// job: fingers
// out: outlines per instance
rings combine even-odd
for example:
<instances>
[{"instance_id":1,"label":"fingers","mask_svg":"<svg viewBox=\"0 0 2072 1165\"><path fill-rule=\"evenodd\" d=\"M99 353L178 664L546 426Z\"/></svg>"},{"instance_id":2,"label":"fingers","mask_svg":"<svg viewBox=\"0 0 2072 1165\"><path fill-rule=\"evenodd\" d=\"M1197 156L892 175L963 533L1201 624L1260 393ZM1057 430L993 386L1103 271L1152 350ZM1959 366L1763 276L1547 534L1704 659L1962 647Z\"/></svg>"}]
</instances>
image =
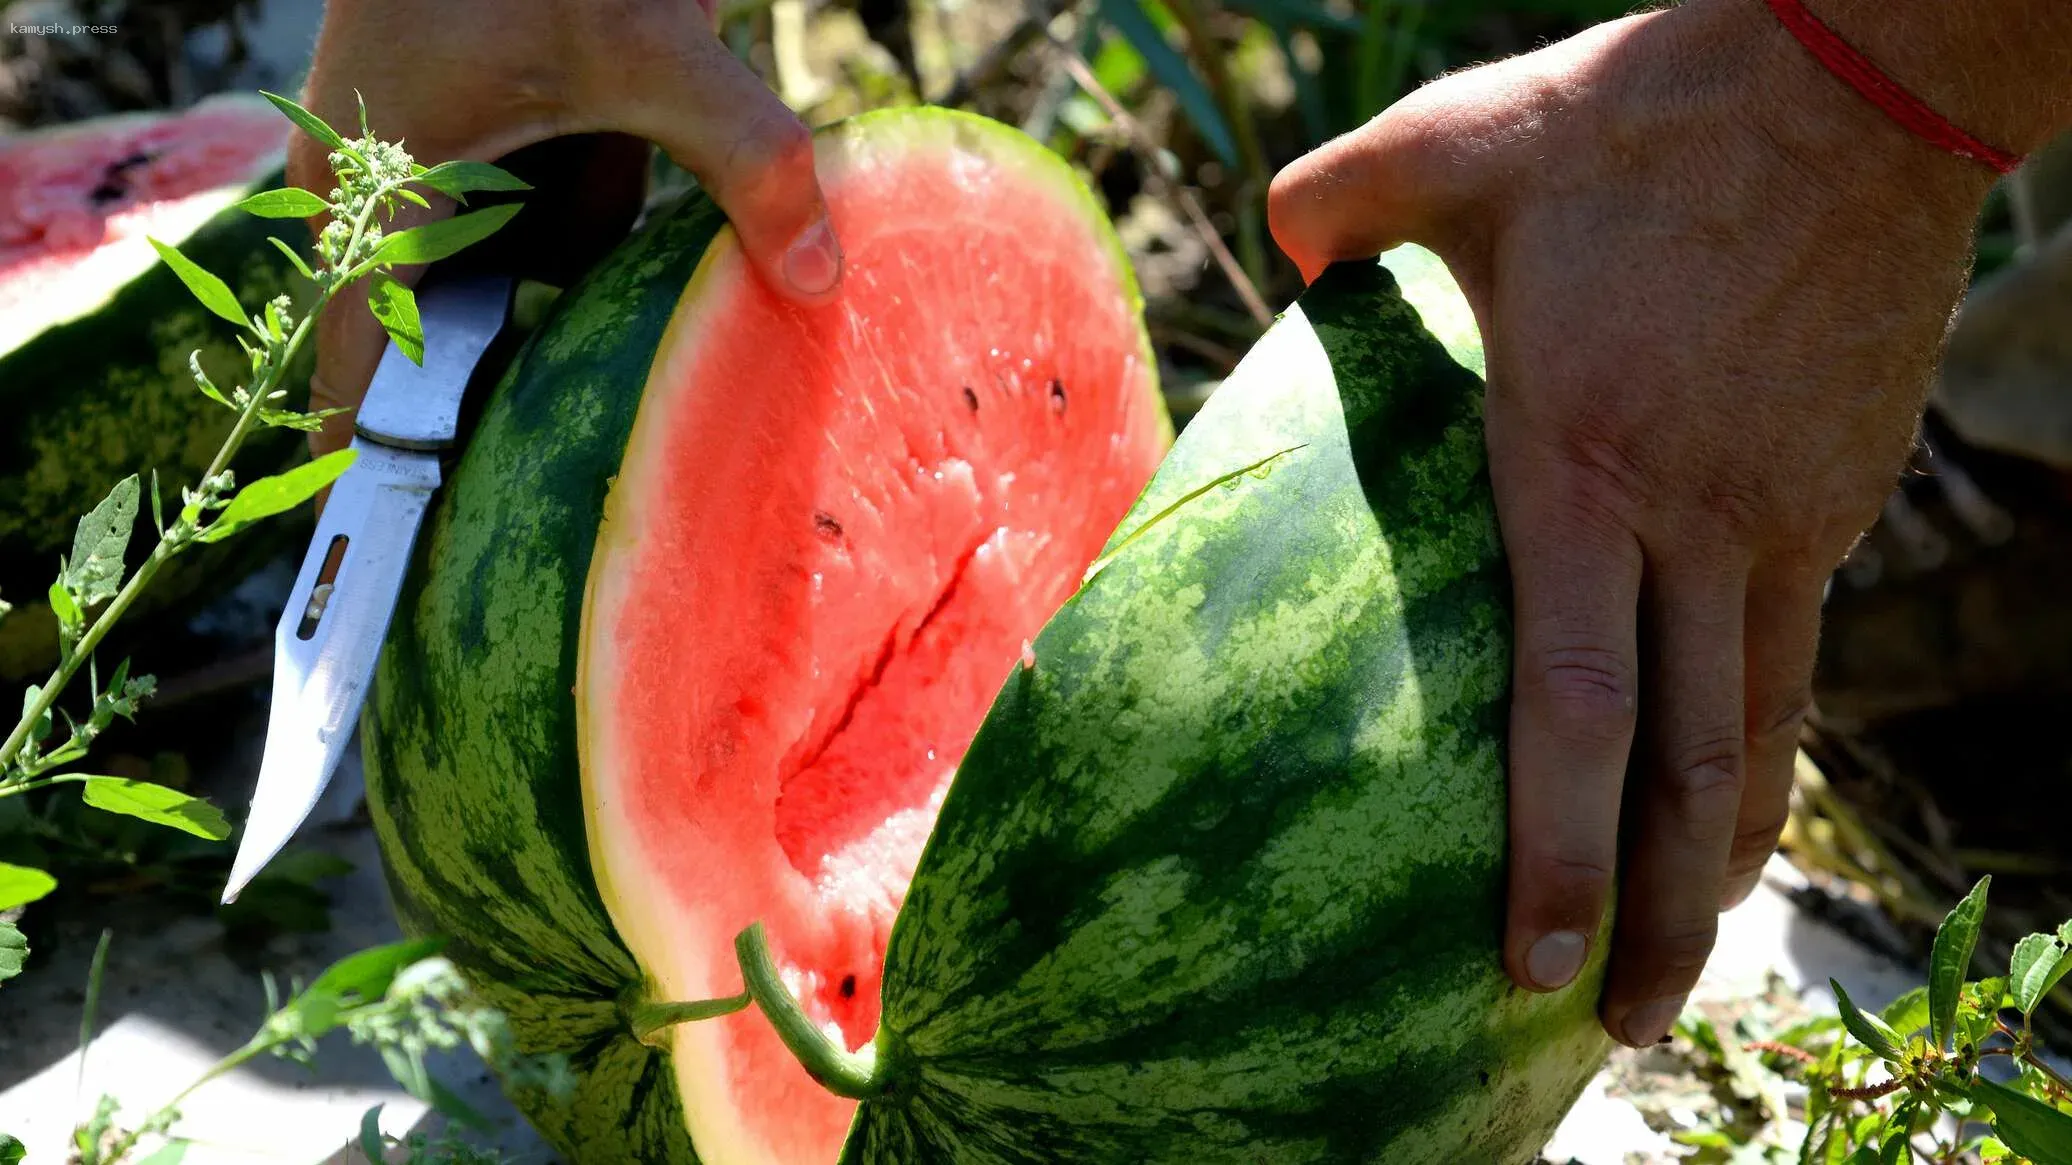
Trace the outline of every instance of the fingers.
<instances>
[{"instance_id":1,"label":"fingers","mask_svg":"<svg viewBox=\"0 0 2072 1165\"><path fill-rule=\"evenodd\" d=\"M1510 183L1492 182L1506 162L1511 143L1530 138L1537 115L1509 95L1502 66L1487 66L1430 84L1390 106L1359 128L1324 144L1279 171L1269 188L1268 222L1276 242L1310 280L1332 261L1369 257L1411 240L1459 252L1478 241L1462 234L1488 226L1479 206Z\"/></svg>"},{"instance_id":2,"label":"fingers","mask_svg":"<svg viewBox=\"0 0 2072 1165\"><path fill-rule=\"evenodd\" d=\"M1295 263L1308 281L1332 261L1372 256L1421 235L1438 215L1452 181L1434 172L1436 150L1422 118L1400 106L1380 114L1360 128L1322 145L1279 171L1269 187L1268 224L1276 243Z\"/></svg>"},{"instance_id":3,"label":"fingers","mask_svg":"<svg viewBox=\"0 0 2072 1165\"><path fill-rule=\"evenodd\" d=\"M1630 805L1635 813L1602 1011L1608 1033L1632 1046L1645 1046L1667 1035L1713 949L1725 870L1741 810L1747 754L1744 703L1744 630L1748 571L1727 549L1708 553L1695 547L1734 545L1725 538L1685 542L1674 552L1652 557L1646 608L1650 635L1648 694L1651 706L1635 752Z\"/></svg>"},{"instance_id":4,"label":"fingers","mask_svg":"<svg viewBox=\"0 0 2072 1165\"><path fill-rule=\"evenodd\" d=\"M1610 896L1616 863L1621 797L1637 710L1637 606L1642 577L1641 546L1619 515L1586 500L1575 471L1533 470L1525 457L1492 460L1514 583L1516 622L1509 772L1511 838L1505 962L1512 979L1533 990L1555 990L1574 978L1589 954Z\"/></svg>"},{"instance_id":5,"label":"fingers","mask_svg":"<svg viewBox=\"0 0 2072 1165\"><path fill-rule=\"evenodd\" d=\"M801 303L825 302L841 277L843 259L815 172L812 135L791 109L709 32L702 32L616 68L617 75L637 86L601 104L614 112L611 127L652 139L693 175L727 214L749 258L776 292Z\"/></svg>"},{"instance_id":6,"label":"fingers","mask_svg":"<svg viewBox=\"0 0 2072 1165\"><path fill-rule=\"evenodd\" d=\"M1747 773L1720 906L1727 910L1745 899L1758 882L1763 867L1775 849L1787 818L1801 726L1812 704L1811 681L1817 651L1822 597L1822 572L1798 566L1758 573L1751 583L1746 604Z\"/></svg>"}]
</instances>

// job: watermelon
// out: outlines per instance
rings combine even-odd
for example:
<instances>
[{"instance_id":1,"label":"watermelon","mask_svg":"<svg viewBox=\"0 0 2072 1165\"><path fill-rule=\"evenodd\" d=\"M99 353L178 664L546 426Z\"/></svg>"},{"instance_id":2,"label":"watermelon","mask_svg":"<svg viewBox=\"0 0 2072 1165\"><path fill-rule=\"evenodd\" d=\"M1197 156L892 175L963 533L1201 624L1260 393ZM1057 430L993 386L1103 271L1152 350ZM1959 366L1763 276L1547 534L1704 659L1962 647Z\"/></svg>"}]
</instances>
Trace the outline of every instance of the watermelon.
<instances>
[{"instance_id":1,"label":"watermelon","mask_svg":"<svg viewBox=\"0 0 2072 1165\"><path fill-rule=\"evenodd\" d=\"M1523 993L1501 971L1509 609L1479 430L1479 382L1430 337L1382 267L1335 268L1274 328L1170 450L1130 270L1096 204L1063 164L1018 133L963 113L905 109L869 114L819 132L818 163L850 266L838 304L785 307L755 281L715 208L697 198L651 221L560 302L495 391L425 530L362 723L370 807L404 929L435 935L530 1050L568 1053L578 1087L565 1104L514 1088L527 1117L574 1163L1519 1162L1531 1159L1610 1048L1594 1014L1601 960L1561 993ZM658 1027L656 1005L733 997L757 967L757 1007Z\"/></svg>"},{"instance_id":2,"label":"watermelon","mask_svg":"<svg viewBox=\"0 0 2072 1165\"><path fill-rule=\"evenodd\" d=\"M315 292L268 238L307 249L307 228L298 221L263 220L230 207L245 195L279 185L291 124L258 95L225 94L180 111L121 114L0 138L0 416L0 593L18 608L0 627L0 677L15 679L48 667L55 657L54 620L41 600L79 519L123 476L156 470L169 497L204 473L234 418L194 388L187 361L195 349L219 384L241 383L245 366L231 327L205 310L160 260L145 236L168 242L223 278L251 311L285 291L306 308ZM219 546L191 550L161 574L131 617L187 608L206 582L280 544L287 523L273 523ZM273 429L253 434L237 467L242 478L277 471L300 454L300 434ZM285 383L295 404L306 391L307 356Z\"/></svg>"}]
</instances>

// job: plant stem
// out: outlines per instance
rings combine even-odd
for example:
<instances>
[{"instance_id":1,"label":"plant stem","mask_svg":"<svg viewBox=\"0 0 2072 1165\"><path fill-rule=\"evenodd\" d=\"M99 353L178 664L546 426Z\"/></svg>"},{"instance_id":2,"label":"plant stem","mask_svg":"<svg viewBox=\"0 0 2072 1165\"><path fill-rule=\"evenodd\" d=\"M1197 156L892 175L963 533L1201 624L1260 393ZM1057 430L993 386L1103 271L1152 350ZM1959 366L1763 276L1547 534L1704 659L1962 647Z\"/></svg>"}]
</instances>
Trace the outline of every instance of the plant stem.
<instances>
[{"instance_id":1,"label":"plant stem","mask_svg":"<svg viewBox=\"0 0 2072 1165\"><path fill-rule=\"evenodd\" d=\"M162 1125L168 1126L182 1103L202 1086L231 1071L278 1044L280 1039L270 1039L263 1030L241 1047L222 1058L189 1084L136 1128L126 1133L107 1158L112 1162L121 1162L135 1147L144 1129Z\"/></svg>"},{"instance_id":2,"label":"plant stem","mask_svg":"<svg viewBox=\"0 0 2072 1165\"><path fill-rule=\"evenodd\" d=\"M51 777L37 779L6 785L0 785L0 797L12 796L62 783L84 783L88 778L88 774L68 773Z\"/></svg>"},{"instance_id":3,"label":"plant stem","mask_svg":"<svg viewBox=\"0 0 2072 1165\"><path fill-rule=\"evenodd\" d=\"M780 1037L814 1079L836 1095L852 1100L868 1100L883 1094L888 1083L875 1072L875 1056L854 1054L836 1045L810 1018L782 983L768 947L761 922L751 924L737 936L735 946L748 992L771 1022Z\"/></svg>"},{"instance_id":4,"label":"plant stem","mask_svg":"<svg viewBox=\"0 0 2072 1165\"><path fill-rule=\"evenodd\" d=\"M654 1038L658 1032L678 1024L714 1018L744 1010L753 1002L752 996L746 990L740 995L718 999L689 1002L643 1003L630 1008L627 1016L629 1028L637 1042L650 1047L660 1047L661 1043Z\"/></svg>"},{"instance_id":5,"label":"plant stem","mask_svg":"<svg viewBox=\"0 0 2072 1165\"><path fill-rule=\"evenodd\" d=\"M2022 1060L2043 1075L2059 1088L2072 1093L2072 1082L2051 1067L2032 1052L2023 1054Z\"/></svg>"},{"instance_id":6,"label":"plant stem","mask_svg":"<svg viewBox=\"0 0 2072 1165\"><path fill-rule=\"evenodd\" d=\"M1072 47L1046 31L1046 38L1074 80L1103 107L1106 113L1144 163L1145 173L1155 182L1170 190L1249 312L1262 330L1273 322L1273 316L1250 276L1234 257L1185 183L1167 178L1158 166L1159 150L1136 120L1100 82L1082 56Z\"/></svg>"},{"instance_id":7,"label":"plant stem","mask_svg":"<svg viewBox=\"0 0 2072 1165\"><path fill-rule=\"evenodd\" d=\"M184 547L191 534L185 522L177 522L161 535L148 558L92 623L68 657L60 663L4 742L0 744L0 775L12 765L36 723L49 712L77 672L162 567ZM222 474L243 444L254 421L304 344L314 323L335 295L359 271L357 266L348 276L323 284L313 308L300 319L282 349L281 358L266 370L266 377L252 389L233 426L202 479L204 483ZM358 255L371 215L395 182L377 186L356 218L344 254L349 262ZM23 788L0 785L0 793L21 792Z\"/></svg>"},{"instance_id":8,"label":"plant stem","mask_svg":"<svg viewBox=\"0 0 2072 1165\"><path fill-rule=\"evenodd\" d=\"M1240 173L1232 200L1238 225L1237 252L1240 265L1255 288L1266 283L1266 255L1261 230L1263 202L1270 180L1249 101L1241 86L1234 81L1223 54L1219 51L1206 18L1194 0L1167 0L1167 5L1185 32L1191 54L1198 64L1231 129L1238 156Z\"/></svg>"}]
</instances>

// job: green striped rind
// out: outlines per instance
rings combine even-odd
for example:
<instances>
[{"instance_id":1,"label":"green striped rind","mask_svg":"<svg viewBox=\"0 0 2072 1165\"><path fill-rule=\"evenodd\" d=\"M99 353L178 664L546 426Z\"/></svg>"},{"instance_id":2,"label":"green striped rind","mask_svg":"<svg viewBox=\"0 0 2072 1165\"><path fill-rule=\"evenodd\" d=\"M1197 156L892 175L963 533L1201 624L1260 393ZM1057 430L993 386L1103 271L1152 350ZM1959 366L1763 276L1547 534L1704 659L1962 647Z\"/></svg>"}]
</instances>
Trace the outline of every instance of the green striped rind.
<instances>
[{"instance_id":1,"label":"green striped rind","mask_svg":"<svg viewBox=\"0 0 2072 1165\"><path fill-rule=\"evenodd\" d=\"M204 366L224 389L250 378L232 326L205 310L164 263L157 262L95 309L43 332L0 358L0 532L0 594L18 609L0 623L0 679L38 678L56 662L55 620L43 598L62 554L68 552L76 523L122 477L157 470L168 507L177 509L180 487L198 482L229 432L235 416L195 389L187 365L189 353L200 348ZM226 281L249 311L286 291L302 309L314 301L314 289L267 240L272 235L307 253L310 233L300 220L267 220L227 208L184 239L163 239ZM223 589L223 582L278 551L304 529L294 519L264 523L222 544L191 548L164 570L124 620L132 632L158 614L184 612ZM279 471L304 457L303 434L274 428L253 433L233 467L243 481ZM283 382L294 408L305 402L313 355L306 350ZM243 192L277 187L284 181L278 167Z\"/></svg>"},{"instance_id":2,"label":"green striped rind","mask_svg":"<svg viewBox=\"0 0 2072 1165\"><path fill-rule=\"evenodd\" d=\"M489 999L510 1013L522 1050L568 1052L583 1083L567 1108L519 1096L528 1117L559 1150L580 1161L694 1162L668 1059L630 1039L616 1002L642 978L598 897L585 838L573 690L585 584L608 488L618 469L654 354L685 285L723 220L709 202L695 196L657 216L564 295L490 398L423 531L362 724L369 802L399 916L410 933L448 935L448 952Z\"/></svg>"},{"instance_id":3,"label":"green striped rind","mask_svg":"<svg viewBox=\"0 0 2072 1165\"><path fill-rule=\"evenodd\" d=\"M1372 1162L1463 1165L1531 1160L1610 1047L1593 1014L1601 963L1566 992L1542 997L1512 987L1498 964L1504 875L1509 596L1481 439L1479 382L1430 338L1378 265L1330 270L1270 332L1188 428L1084 587L1036 640L1034 665L1009 678L956 778L891 939L879 1049L895 1094L865 1105L843 1159L853 1165L1108 1162Z\"/></svg>"}]
</instances>

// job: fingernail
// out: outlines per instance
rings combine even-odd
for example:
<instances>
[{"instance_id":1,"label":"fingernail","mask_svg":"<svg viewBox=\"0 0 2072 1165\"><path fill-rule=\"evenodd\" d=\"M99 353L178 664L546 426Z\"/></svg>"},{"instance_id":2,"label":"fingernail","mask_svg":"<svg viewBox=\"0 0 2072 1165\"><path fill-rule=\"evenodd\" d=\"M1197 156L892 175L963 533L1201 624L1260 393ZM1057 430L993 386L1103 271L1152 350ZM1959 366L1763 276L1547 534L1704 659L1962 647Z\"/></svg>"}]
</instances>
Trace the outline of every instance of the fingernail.
<instances>
[{"instance_id":1,"label":"fingernail","mask_svg":"<svg viewBox=\"0 0 2072 1165\"><path fill-rule=\"evenodd\" d=\"M1556 931L1543 936L1530 947L1525 960L1527 973L1534 983L1544 989L1554 989L1567 985L1580 971L1587 949L1587 938L1575 931Z\"/></svg>"},{"instance_id":2,"label":"fingernail","mask_svg":"<svg viewBox=\"0 0 2072 1165\"><path fill-rule=\"evenodd\" d=\"M842 254L828 224L824 220L809 228L796 239L786 254L783 265L784 277L797 291L809 295L817 295L832 289L841 273Z\"/></svg>"},{"instance_id":3,"label":"fingernail","mask_svg":"<svg viewBox=\"0 0 2072 1165\"><path fill-rule=\"evenodd\" d=\"M1673 1025L1682 1012L1685 1002L1684 995L1654 1001L1635 1008L1628 1012L1622 1025L1626 1043L1634 1047L1643 1047L1659 1042L1668 1035Z\"/></svg>"}]
</instances>

